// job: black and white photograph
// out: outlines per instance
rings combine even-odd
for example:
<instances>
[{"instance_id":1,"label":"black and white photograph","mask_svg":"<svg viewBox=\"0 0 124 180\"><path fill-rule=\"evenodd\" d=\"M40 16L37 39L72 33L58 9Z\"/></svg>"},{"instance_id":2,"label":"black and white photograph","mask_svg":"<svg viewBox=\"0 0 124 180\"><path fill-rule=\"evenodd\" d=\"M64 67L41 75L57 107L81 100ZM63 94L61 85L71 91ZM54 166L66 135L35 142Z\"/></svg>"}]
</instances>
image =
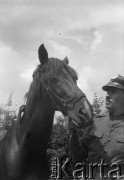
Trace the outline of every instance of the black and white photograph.
<instances>
[{"instance_id":1,"label":"black and white photograph","mask_svg":"<svg viewBox=\"0 0 124 180\"><path fill-rule=\"evenodd\" d=\"M124 0L19 0L0 0L0 180L104 180L111 180L115 179L120 180L124 180Z\"/></svg>"}]
</instances>

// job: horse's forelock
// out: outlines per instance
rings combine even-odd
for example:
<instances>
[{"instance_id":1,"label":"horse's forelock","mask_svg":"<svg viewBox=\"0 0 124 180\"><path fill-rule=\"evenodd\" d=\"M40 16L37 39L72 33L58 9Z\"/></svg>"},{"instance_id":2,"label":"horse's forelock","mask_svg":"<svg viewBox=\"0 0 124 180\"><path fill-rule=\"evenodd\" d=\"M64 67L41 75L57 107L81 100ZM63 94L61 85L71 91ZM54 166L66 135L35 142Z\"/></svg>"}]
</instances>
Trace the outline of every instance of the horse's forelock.
<instances>
[{"instance_id":1,"label":"horse's forelock","mask_svg":"<svg viewBox=\"0 0 124 180\"><path fill-rule=\"evenodd\" d=\"M53 76L54 77L57 73L58 71L59 73L62 68L64 63L60 60L59 60L56 58L50 58L50 59L47 64L46 66L42 66L41 64L37 67L33 74L33 80L30 86L29 90L25 95L24 97L26 101L26 106L28 110L28 112L34 107L32 106L36 103L34 101L37 99L44 97L44 85L47 79L48 78Z\"/></svg>"}]
</instances>

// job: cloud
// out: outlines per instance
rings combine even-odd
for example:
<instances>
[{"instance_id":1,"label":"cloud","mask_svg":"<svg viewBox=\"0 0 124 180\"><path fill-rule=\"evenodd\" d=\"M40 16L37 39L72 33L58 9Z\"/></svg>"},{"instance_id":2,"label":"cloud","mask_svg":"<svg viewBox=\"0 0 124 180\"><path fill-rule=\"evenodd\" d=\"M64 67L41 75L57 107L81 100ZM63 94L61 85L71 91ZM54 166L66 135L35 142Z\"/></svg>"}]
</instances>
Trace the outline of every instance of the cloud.
<instances>
[{"instance_id":1,"label":"cloud","mask_svg":"<svg viewBox=\"0 0 124 180\"><path fill-rule=\"evenodd\" d=\"M70 19L71 23L70 24L70 29L81 28L90 28L92 26L99 28L99 27L104 26L108 24L114 24L122 22L123 24L124 18L124 3L119 4L119 3L115 5L114 3L110 4L109 2L107 3L102 4L101 0L100 3L96 4L87 4L84 9L83 7L78 11L77 15L73 16L73 20ZM78 18L78 22L77 20Z\"/></svg>"},{"instance_id":2,"label":"cloud","mask_svg":"<svg viewBox=\"0 0 124 180\"><path fill-rule=\"evenodd\" d=\"M20 68L20 65L22 56L11 47L5 44L1 41L0 42L0 78L4 77L2 76L10 77L13 72L18 72ZM15 67L16 64L16 69Z\"/></svg>"},{"instance_id":3,"label":"cloud","mask_svg":"<svg viewBox=\"0 0 124 180\"><path fill-rule=\"evenodd\" d=\"M79 73L79 78L78 83L79 87L83 88L83 90L85 90L89 88L88 85L89 87L88 82L88 80L94 77L96 73L96 71L90 66L82 66L82 68L80 68Z\"/></svg>"},{"instance_id":4,"label":"cloud","mask_svg":"<svg viewBox=\"0 0 124 180\"><path fill-rule=\"evenodd\" d=\"M86 92L91 100L94 92L101 92L101 86L110 78L116 74L124 72L124 63L123 59L124 55L123 47L124 25L124 1L109 0L105 1L101 0L87 0L82 1L78 0L72 3L71 0L65 2L61 0L59 2L56 0L47 1L42 0L40 1L36 0L30 1L18 1L14 0L10 1L0 1L2 2L1 7L2 11L1 12L0 25L3 32L0 38L2 42L0 45L1 50L0 53L0 90L2 93L2 97L13 90L16 91L16 98L20 101L18 98L22 97L27 90L32 79L32 73L38 62L37 50L40 44L44 43L48 51L50 57L56 57L62 59L66 56L69 56L70 65L76 69L79 75L79 85L84 92Z\"/></svg>"},{"instance_id":5,"label":"cloud","mask_svg":"<svg viewBox=\"0 0 124 180\"><path fill-rule=\"evenodd\" d=\"M32 75L35 69L34 68L30 68L32 69L29 69L19 75L21 79L25 81L26 82L31 82L32 80Z\"/></svg>"},{"instance_id":6,"label":"cloud","mask_svg":"<svg viewBox=\"0 0 124 180\"><path fill-rule=\"evenodd\" d=\"M78 48L80 46L84 52L88 52L91 53L95 52L96 48L98 44L102 43L102 35L100 31L93 27L89 28L81 29L74 29L69 31L67 35L67 39L70 40L72 40L72 42L77 44Z\"/></svg>"},{"instance_id":7,"label":"cloud","mask_svg":"<svg viewBox=\"0 0 124 180\"><path fill-rule=\"evenodd\" d=\"M27 72L27 69L31 69L33 66L35 69L36 65L34 59L29 59L29 61L27 57L25 57L14 50L11 46L7 46L6 44L1 41L0 42L0 87L1 97L0 95L1 102L6 102L7 98L8 98L11 91L15 92L14 93L14 98L15 102L19 103L23 101L23 97L26 92L28 91L29 85L30 82L27 80L30 80L30 70L27 78L25 77L27 76L21 72L25 72L24 73ZM22 78L20 76L21 73L22 73L22 74ZM20 82L20 77L21 79L21 81ZM37 61L38 63L38 60Z\"/></svg>"},{"instance_id":8,"label":"cloud","mask_svg":"<svg viewBox=\"0 0 124 180\"><path fill-rule=\"evenodd\" d=\"M83 46L84 51L88 51L90 44L89 44L92 39L92 38L89 34L89 37L85 34L86 28L88 32L92 27L99 30L99 27L104 26L109 23L116 23L123 22L124 18L124 8L123 4L119 5L104 3L95 0L95 5L92 3L82 3L82 7L80 2L73 4L69 7L69 0L67 4L67 8L64 7L64 2L63 4L61 0L61 7L56 0L54 4L42 1L39 3L36 1L25 3L23 0L22 3L17 3L13 0L14 6L11 5L11 3L6 3L6 6L2 8L3 16L3 20L1 23L1 27L4 32L2 38L5 43L10 46L18 52L23 54L27 54L32 53L31 50L35 50L41 42L47 42L52 40L60 44L65 43L70 44L75 42ZM82 30L82 36L69 36L68 32L77 30ZM5 8L9 6L10 4L10 8Z\"/></svg>"},{"instance_id":9,"label":"cloud","mask_svg":"<svg viewBox=\"0 0 124 180\"><path fill-rule=\"evenodd\" d=\"M102 34L97 30L98 31L94 31L93 36L94 34L94 41L92 43L90 49L92 54L93 53L94 53L96 49L97 45L102 43Z\"/></svg>"},{"instance_id":10,"label":"cloud","mask_svg":"<svg viewBox=\"0 0 124 180\"><path fill-rule=\"evenodd\" d=\"M92 67L87 65L88 66L84 66L80 67L79 72L79 76L78 85L81 89L86 95L87 96L89 101L92 103L93 98L94 94L93 88L90 87L92 87L90 83L89 84L90 80L92 82L94 78L95 80L97 75L97 71L93 68Z\"/></svg>"},{"instance_id":11,"label":"cloud","mask_svg":"<svg viewBox=\"0 0 124 180\"><path fill-rule=\"evenodd\" d=\"M68 48L70 47L64 46L54 41L51 41L52 49L53 49L52 52L52 56L57 57L61 59L62 59L66 56L69 56L71 54L71 50Z\"/></svg>"}]
</instances>

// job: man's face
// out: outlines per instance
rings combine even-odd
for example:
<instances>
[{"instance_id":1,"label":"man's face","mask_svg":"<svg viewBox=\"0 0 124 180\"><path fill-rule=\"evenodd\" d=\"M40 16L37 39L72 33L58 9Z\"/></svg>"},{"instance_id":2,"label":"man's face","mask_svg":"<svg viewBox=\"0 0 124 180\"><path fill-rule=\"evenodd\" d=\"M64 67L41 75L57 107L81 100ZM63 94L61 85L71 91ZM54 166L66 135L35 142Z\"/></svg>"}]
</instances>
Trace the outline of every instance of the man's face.
<instances>
[{"instance_id":1,"label":"man's face","mask_svg":"<svg viewBox=\"0 0 124 180\"><path fill-rule=\"evenodd\" d=\"M123 112L124 114L124 91L116 88L111 88L107 91L106 100L106 108L111 111L115 113L116 114L121 114Z\"/></svg>"}]
</instances>

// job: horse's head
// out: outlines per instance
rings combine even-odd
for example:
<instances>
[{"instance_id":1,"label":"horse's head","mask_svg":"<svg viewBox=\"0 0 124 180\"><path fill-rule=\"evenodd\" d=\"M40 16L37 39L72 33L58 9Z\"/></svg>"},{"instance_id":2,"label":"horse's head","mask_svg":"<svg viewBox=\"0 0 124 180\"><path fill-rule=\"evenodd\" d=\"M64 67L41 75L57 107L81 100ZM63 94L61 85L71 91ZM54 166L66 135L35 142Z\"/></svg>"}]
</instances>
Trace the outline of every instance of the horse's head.
<instances>
[{"instance_id":1,"label":"horse's head","mask_svg":"<svg viewBox=\"0 0 124 180\"><path fill-rule=\"evenodd\" d=\"M92 117L93 113L92 108L85 95L79 88L77 85L77 78L78 80L77 74L74 69L69 66L68 64L69 62L67 58L63 59L65 60L60 60L56 58L48 58L48 53L43 44L39 48L38 52L40 63L38 67L35 71L33 75L34 79L37 75L41 78L40 79L44 93L44 97L47 97L49 100L48 104L49 108L60 111L66 116L70 118L77 126L86 126L92 123Z\"/></svg>"}]
</instances>

